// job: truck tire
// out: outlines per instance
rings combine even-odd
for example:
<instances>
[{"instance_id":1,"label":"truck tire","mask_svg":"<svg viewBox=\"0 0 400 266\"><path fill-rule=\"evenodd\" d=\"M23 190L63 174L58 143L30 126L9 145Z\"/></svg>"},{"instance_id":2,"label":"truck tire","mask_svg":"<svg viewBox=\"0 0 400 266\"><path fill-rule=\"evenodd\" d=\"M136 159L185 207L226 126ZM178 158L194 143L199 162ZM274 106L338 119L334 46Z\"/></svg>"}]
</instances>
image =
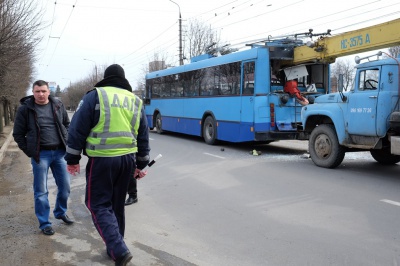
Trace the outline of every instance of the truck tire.
<instances>
[{"instance_id":1,"label":"truck tire","mask_svg":"<svg viewBox=\"0 0 400 266\"><path fill-rule=\"evenodd\" d=\"M203 137L206 143L210 145L212 145L216 144L217 140L216 141L217 131L216 124L214 118L211 116L207 116L207 117L204 122L203 127Z\"/></svg>"},{"instance_id":2,"label":"truck tire","mask_svg":"<svg viewBox=\"0 0 400 266\"><path fill-rule=\"evenodd\" d=\"M159 112L156 117L156 130L158 134L162 134L163 133L162 126L162 120L161 115Z\"/></svg>"},{"instance_id":3,"label":"truck tire","mask_svg":"<svg viewBox=\"0 0 400 266\"><path fill-rule=\"evenodd\" d=\"M340 165L343 160L345 155L345 151L344 147L339 144L336 132L333 125L328 124L324 124L316 127L312 132L310 136L309 143L309 148L310 156L312 160L317 166L327 168L335 168Z\"/></svg>"},{"instance_id":4,"label":"truck tire","mask_svg":"<svg viewBox=\"0 0 400 266\"><path fill-rule=\"evenodd\" d=\"M397 163L400 162L400 155L392 155L389 148L385 148L383 149L376 149L370 150L370 152L373 158L379 163L383 165L392 165Z\"/></svg>"}]
</instances>

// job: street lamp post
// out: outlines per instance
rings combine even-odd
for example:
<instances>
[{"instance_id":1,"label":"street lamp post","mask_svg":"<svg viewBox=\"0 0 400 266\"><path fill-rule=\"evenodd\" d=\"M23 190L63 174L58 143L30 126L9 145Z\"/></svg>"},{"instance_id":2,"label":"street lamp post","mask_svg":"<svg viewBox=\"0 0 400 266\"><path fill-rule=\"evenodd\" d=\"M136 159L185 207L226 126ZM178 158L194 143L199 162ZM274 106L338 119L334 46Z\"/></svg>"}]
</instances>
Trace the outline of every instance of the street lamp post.
<instances>
[{"instance_id":1,"label":"street lamp post","mask_svg":"<svg viewBox=\"0 0 400 266\"><path fill-rule=\"evenodd\" d=\"M183 65L183 59L182 42L182 23L180 7L177 3L171 0L170 1L178 6L179 12L179 61L180 65Z\"/></svg>"},{"instance_id":2,"label":"street lamp post","mask_svg":"<svg viewBox=\"0 0 400 266\"><path fill-rule=\"evenodd\" d=\"M97 63L95 61L88 59L82 59L84 60L93 62L95 65L95 69L96 75L95 73L96 83L98 81L97 76Z\"/></svg>"}]
</instances>

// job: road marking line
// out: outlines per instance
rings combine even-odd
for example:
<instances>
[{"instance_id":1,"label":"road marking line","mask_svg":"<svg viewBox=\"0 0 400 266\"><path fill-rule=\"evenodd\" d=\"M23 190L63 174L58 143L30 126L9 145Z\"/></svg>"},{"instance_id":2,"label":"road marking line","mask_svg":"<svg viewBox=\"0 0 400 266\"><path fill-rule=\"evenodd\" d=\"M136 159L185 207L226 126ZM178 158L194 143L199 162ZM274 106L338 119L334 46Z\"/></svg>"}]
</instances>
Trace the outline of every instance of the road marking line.
<instances>
[{"instance_id":1,"label":"road marking line","mask_svg":"<svg viewBox=\"0 0 400 266\"><path fill-rule=\"evenodd\" d=\"M384 199L380 200L380 201L394 205L399 206L400 208L400 202L390 200L386 199Z\"/></svg>"},{"instance_id":2,"label":"road marking line","mask_svg":"<svg viewBox=\"0 0 400 266\"><path fill-rule=\"evenodd\" d=\"M220 156L211 154L209 153L203 153L203 154L211 156L222 159L225 159L225 157Z\"/></svg>"}]
</instances>

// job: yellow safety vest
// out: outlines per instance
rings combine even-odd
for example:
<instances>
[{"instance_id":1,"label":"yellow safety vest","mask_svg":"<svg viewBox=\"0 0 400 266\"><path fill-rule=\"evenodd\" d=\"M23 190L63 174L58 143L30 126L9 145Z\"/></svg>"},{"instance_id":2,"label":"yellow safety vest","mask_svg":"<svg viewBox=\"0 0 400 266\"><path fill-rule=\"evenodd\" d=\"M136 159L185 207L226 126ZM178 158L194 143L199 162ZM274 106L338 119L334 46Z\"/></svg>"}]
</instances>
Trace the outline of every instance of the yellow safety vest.
<instances>
[{"instance_id":1,"label":"yellow safety vest","mask_svg":"<svg viewBox=\"0 0 400 266\"><path fill-rule=\"evenodd\" d=\"M99 99L99 106L96 106L96 109L100 109L100 117L98 122L91 131L86 141L86 152L88 156L95 157L114 157L137 152L137 137L140 120L142 105L142 100L132 93L126 90L113 87L102 87L96 88Z\"/></svg>"}]
</instances>

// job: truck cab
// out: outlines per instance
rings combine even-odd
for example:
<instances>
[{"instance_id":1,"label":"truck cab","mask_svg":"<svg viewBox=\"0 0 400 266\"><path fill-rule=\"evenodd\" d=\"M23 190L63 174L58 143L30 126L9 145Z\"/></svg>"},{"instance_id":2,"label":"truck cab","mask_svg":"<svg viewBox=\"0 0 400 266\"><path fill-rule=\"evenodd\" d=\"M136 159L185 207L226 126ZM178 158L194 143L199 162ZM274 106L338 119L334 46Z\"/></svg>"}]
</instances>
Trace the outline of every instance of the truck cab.
<instances>
[{"instance_id":1,"label":"truck cab","mask_svg":"<svg viewBox=\"0 0 400 266\"><path fill-rule=\"evenodd\" d=\"M309 146L310 155L315 164L322 167L333 168L338 166L344 158L345 152L369 150L374 159L383 164L392 164L400 161L400 156L391 152L391 137L400 136L399 131L392 124L397 122L391 120L398 117L399 109L399 60L389 58L387 59L370 61L357 65L353 88L347 92L342 92L339 88L339 92L318 97L313 105L307 106L302 109L302 123L305 131L310 133Z\"/></svg>"},{"instance_id":2,"label":"truck cab","mask_svg":"<svg viewBox=\"0 0 400 266\"><path fill-rule=\"evenodd\" d=\"M350 92L346 94L347 98L346 105L346 116L344 116L345 124L345 130L343 133L348 136L347 141L342 141L349 146L370 148L374 148L381 139L384 138L389 127L389 121L390 115L393 111L398 101L399 94L398 87L398 64L392 59L386 59L377 61L369 62L356 66L357 69L355 79L354 86Z\"/></svg>"}]
</instances>

